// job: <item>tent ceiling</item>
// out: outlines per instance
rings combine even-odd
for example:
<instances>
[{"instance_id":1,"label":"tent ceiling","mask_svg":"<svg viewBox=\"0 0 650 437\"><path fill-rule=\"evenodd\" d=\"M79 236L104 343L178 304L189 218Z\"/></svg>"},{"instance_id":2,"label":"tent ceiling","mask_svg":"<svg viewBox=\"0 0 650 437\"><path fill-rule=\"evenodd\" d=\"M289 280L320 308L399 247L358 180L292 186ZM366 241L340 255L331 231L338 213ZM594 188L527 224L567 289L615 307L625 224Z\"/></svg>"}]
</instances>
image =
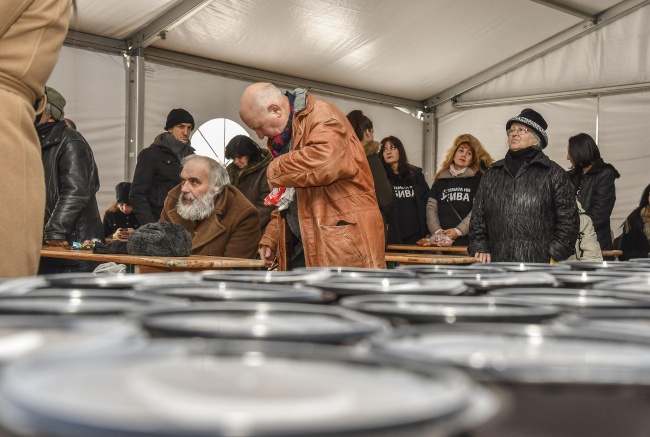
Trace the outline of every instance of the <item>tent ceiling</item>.
<instances>
[{"instance_id":1,"label":"tent ceiling","mask_svg":"<svg viewBox=\"0 0 650 437\"><path fill-rule=\"evenodd\" d=\"M78 17L71 27L77 31L116 40L136 39L145 29L154 35L142 45L170 51L187 54L211 60L317 82L416 101L424 101L582 23L587 23L584 17L595 16L618 4L621 0L455 0L189 0L111 0L78 0ZM158 38L158 25L165 31L165 39Z\"/></svg>"}]
</instances>

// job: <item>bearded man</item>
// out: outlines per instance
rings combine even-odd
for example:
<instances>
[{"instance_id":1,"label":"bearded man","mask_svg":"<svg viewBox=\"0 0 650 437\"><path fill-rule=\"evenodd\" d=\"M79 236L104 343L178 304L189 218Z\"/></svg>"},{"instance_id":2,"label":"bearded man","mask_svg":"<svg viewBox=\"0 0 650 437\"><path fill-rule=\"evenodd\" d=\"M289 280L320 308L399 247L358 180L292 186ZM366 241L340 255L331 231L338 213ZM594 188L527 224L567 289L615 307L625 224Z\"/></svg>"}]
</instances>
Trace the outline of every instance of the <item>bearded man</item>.
<instances>
[{"instance_id":1,"label":"bearded man","mask_svg":"<svg viewBox=\"0 0 650 437\"><path fill-rule=\"evenodd\" d=\"M192 235L192 254L255 259L261 235L259 213L253 204L238 190L230 185L227 171L223 165L207 156L190 155L182 160L181 183L170 191L165 201L160 221L180 224Z\"/></svg>"}]
</instances>

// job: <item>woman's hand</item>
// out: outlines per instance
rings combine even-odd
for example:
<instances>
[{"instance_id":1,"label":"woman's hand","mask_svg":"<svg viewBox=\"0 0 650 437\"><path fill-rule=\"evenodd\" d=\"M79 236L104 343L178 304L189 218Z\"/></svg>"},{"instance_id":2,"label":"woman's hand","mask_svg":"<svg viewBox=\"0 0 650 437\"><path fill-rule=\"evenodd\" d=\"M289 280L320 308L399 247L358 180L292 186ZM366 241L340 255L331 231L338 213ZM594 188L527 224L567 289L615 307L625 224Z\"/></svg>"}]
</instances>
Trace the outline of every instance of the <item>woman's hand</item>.
<instances>
[{"instance_id":1,"label":"woman's hand","mask_svg":"<svg viewBox=\"0 0 650 437\"><path fill-rule=\"evenodd\" d=\"M490 263L491 261L491 257L490 253L483 253L477 252L475 255L477 262L484 263Z\"/></svg>"},{"instance_id":2,"label":"woman's hand","mask_svg":"<svg viewBox=\"0 0 650 437\"><path fill-rule=\"evenodd\" d=\"M452 228L442 231L453 240L455 240L460 236L455 228Z\"/></svg>"}]
</instances>

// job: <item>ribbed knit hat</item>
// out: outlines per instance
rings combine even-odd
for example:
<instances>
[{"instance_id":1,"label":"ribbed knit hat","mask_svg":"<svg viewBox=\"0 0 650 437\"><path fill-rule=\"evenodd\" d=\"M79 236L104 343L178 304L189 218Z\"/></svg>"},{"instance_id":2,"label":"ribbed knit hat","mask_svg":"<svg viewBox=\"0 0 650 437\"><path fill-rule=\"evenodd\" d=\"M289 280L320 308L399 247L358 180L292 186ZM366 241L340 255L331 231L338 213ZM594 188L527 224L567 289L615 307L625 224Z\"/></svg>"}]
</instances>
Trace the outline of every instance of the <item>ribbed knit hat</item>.
<instances>
[{"instance_id":1,"label":"ribbed knit hat","mask_svg":"<svg viewBox=\"0 0 650 437\"><path fill-rule=\"evenodd\" d=\"M174 126L183 123L190 123L193 131L195 125L194 118L189 112L182 108L177 108L172 110L168 113L166 124L164 128L166 130L168 130Z\"/></svg>"}]
</instances>

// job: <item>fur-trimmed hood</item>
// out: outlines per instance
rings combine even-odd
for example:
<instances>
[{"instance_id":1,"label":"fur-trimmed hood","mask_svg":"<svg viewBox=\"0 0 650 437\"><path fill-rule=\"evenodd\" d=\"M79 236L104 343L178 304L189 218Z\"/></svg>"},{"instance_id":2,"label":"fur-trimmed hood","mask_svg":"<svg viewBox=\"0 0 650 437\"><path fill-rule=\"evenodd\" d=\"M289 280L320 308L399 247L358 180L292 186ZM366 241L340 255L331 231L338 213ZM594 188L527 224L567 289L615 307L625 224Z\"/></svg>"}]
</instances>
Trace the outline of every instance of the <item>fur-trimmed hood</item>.
<instances>
[{"instance_id":1,"label":"fur-trimmed hood","mask_svg":"<svg viewBox=\"0 0 650 437\"><path fill-rule=\"evenodd\" d=\"M362 141L362 143L366 156L374 155L375 154L379 154L379 153L381 149L381 145L379 142L371 140L365 140L367 141Z\"/></svg>"}]
</instances>

